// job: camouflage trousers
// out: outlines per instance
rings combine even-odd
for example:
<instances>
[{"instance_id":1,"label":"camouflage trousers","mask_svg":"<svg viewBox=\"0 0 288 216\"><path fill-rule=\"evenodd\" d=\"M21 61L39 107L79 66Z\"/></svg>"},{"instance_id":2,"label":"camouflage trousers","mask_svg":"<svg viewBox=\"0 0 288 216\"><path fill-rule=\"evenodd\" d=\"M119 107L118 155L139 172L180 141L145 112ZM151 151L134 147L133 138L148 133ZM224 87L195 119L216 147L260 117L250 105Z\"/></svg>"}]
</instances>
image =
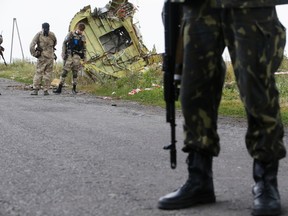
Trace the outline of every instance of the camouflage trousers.
<instances>
[{"instance_id":1,"label":"camouflage trousers","mask_svg":"<svg viewBox=\"0 0 288 216\"><path fill-rule=\"evenodd\" d=\"M42 87L41 86L43 80L43 90L45 91L49 89L51 84L51 80L53 71L53 59L54 58L50 59L44 57L40 57L37 59L36 72L33 79L33 88L38 90Z\"/></svg>"},{"instance_id":2,"label":"camouflage trousers","mask_svg":"<svg viewBox=\"0 0 288 216\"><path fill-rule=\"evenodd\" d=\"M255 159L262 161L278 160L286 156L286 150L282 140L284 135L279 104L279 93L276 86L274 74L282 61L286 38L286 30L279 21L274 7L241 9L237 8L223 9L212 8L205 2L198 6L184 6L183 27L183 45L184 49L182 81L181 86L181 101L184 118L184 152L201 151L217 157L220 151L219 136L217 132L217 126L218 110L221 99L226 70L222 55L226 46L230 55L240 96L246 110L248 125L245 140L249 154Z\"/></svg>"},{"instance_id":3,"label":"camouflage trousers","mask_svg":"<svg viewBox=\"0 0 288 216\"><path fill-rule=\"evenodd\" d=\"M64 63L63 70L63 71L60 78L60 83L64 83L68 73L71 69L73 77L72 84L73 84L77 85L77 81L78 73L80 70L82 66L81 63L81 59L79 55L75 54L72 56L70 53Z\"/></svg>"}]
</instances>

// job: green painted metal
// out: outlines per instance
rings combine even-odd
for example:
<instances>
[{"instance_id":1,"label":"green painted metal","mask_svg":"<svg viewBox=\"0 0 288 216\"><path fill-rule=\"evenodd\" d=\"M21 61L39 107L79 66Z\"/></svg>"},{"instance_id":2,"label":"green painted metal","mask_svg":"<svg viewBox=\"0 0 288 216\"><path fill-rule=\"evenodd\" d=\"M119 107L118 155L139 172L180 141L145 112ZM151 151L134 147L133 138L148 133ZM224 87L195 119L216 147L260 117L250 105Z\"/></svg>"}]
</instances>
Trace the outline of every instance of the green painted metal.
<instances>
[{"instance_id":1,"label":"green painted metal","mask_svg":"<svg viewBox=\"0 0 288 216\"><path fill-rule=\"evenodd\" d=\"M141 71L144 67L161 61L161 56L154 51L149 51L143 43L141 39L141 35L137 26L133 22L133 16L135 12L135 6L126 0L112 0L103 8L96 8L92 11L90 5L83 8L72 18L69 28L70 31L74 30L79 22L85 23L86 27L84 32L87 42L87 63L84 64L85 72L93 79L97 80L100 76L104 75L119 78L126 75L129 72L136 72Z\"/></svg>"}]
</instances>

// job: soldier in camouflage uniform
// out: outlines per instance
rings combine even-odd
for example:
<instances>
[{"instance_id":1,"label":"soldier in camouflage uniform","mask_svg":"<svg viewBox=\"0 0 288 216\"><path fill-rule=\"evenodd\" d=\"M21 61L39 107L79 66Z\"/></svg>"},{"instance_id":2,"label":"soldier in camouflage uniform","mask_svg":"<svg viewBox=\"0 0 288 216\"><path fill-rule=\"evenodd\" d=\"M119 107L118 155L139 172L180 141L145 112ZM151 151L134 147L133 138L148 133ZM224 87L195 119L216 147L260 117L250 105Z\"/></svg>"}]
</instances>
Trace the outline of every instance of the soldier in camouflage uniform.
<instances>
[{"instance_id":1,"label":"soldier in camouflage uniform","mask_svg":"<svg viewBox=\"0 0 288 216\"><path fill-rule=\"evenodd\" d=\"M223 50L227 47L231 58L235 75L241 98L245 107L248 123L248 127L246 135L246 146L250 155L254 159L253 166L253 176L255 183L253 190L254 199L252 215L277 215L281 213L281 206L277 183L278 161L286 156L286 150L283 143L283 127L280 114L279 101L279 93L276 87L274 75L281 63L286 40L286 30L278 19L275 5L288 3L288 0L260 0L256 1L248 0L187 0L183 7L183 66L181 86L181 101L184 118L184 146L182 150L188 153L187 161L189 174L188 179L184 185L174 192L160 198L157 206L161 209L177 209L189 207L201 203L212 203L216 201L214 191L212 165L213 157L218 156L220 151L219 138L217 131L217 117L225 75L225 64L222 58Z\"/></svg>"},{"instance_id":2,"label":"soldier in camouflage uniform","mask_svg":"<svg viewBox=\"0 0 288 216\"><path fill-rule=\"evenodd\" d=\"M69 71L72 70L73 76L72 85L73 83L72 92L74 94L78 93L77 92L76 90L78 73L80 70L82 66L81 64L81 60L86 61L86 39L84 34L83 36L83 33L85 29L85 25L84 23L80 23L77 25L77 29L73 32L69 32L65 39L63 43L62 52L62 57L64 61L63 71L60 78L60 82L58 87L54 92L54 93L59 94L62 92L62 88L66 78Z\"/></svg>"},{"instance_id":3,"label":"soldier in camouflage uniform","mask_svg":"<svg viewBox=\"0 0 288 216\"><path fill-rule=\"evenodd\" d=\"M50 88L52 75L53 71L53 67L55 55L54 50L55 52L55 47L57 43L57 41L56 37L54 33L50 31L50 25L47 23L43 23L42 26L42 31L38 32L34 37L31 43L30 44L30 51L31 55L37 58L36 72L33 79L33 89L34 89L31 95L38 95L38 92L41 86L42 81L43 79L43 85L44 95L49 95L48 89Z\"/></svg>"}]
</instances>

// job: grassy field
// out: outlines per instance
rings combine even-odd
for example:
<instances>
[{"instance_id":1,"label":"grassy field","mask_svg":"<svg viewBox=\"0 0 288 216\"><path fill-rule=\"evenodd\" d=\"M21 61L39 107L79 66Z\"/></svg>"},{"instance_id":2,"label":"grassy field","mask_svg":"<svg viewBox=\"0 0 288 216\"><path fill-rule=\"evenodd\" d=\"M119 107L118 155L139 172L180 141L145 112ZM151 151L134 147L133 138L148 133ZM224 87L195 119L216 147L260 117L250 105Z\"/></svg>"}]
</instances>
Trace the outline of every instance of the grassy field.
<instances>
[{"instance_id":1,"label":"grassy field","mask_svg":"<svg viewBox=\"0 0 288 216\"><path fill-rule=\"evenodd\" d=\"M154 65L142 72L128 74L125 78L115 80L107 78L102 82L94 82L83 73L83 75L79 77L79 90L100 96L110 97L116 99L120 99L136 101L145 104L156 106L165 107L165 103L163 97L163 73L160 65ZM242 103L239 98L239 92L236 86L231 65L227 62L227 72L225 85L223 91L223 95L219 111L220 115L238 118L245 118L245 114ZM32 84L33 77L35 69L35 64L28 61L17 61L14 63L10 64L6 67L4 64L0 64L0 77L10 79L27 84ZM288 127L288 74L281 74L276 76L277 84L280 94L280 99L283 122ZM54 71L53 78L59 78L62 70L62 63L57 63L54 67ZM280 72L288 71L288 59L285 57L279 70ZM70 86L71 74L70 72L66 80L67 84ZM176 105L177 109L181 109L180 104L177 100Z\"/></svg>"}]
</instances>

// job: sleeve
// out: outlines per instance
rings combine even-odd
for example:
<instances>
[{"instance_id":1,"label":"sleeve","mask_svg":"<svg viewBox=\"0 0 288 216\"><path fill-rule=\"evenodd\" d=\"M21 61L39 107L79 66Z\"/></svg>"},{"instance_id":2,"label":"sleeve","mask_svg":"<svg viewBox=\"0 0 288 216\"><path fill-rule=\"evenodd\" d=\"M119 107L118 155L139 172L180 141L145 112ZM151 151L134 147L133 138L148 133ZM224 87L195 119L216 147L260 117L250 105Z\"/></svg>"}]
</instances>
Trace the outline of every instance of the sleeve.
<instances>
[{"instance_id":1,"label":"sleeve","mask_svg":"<svg viewBox=\"0 0 288 216\"><path fill-rule=\"evenodd\" d=\"M83 52L84 56L83 54L83 60L86 61L87 59L87 54L86 56L87 51L86 44L86 38L84 34L82 38L83 44Z\"/></svg>"},{"instance_id":2,"label":"sleeve","mask_svg":"<svg viewBox=\"0 0 288 216\"><path fill-rule=\"evenodd\" d=\"M73 36L73 32L69 32L66 36L63 43L65 43L69 42L69 41L72 37Z\"/></svg>"},{"instance_id":3,"label":"sleeve","mask_svg":"<svg viewBox=\"0 0 288 216\"><path fill-rule=\"evenodd\" d=\"M36 54L35 47L37 44L39 38L39 34L41 33L37 33L34 37L30 44L30 54L33 56L37 55Z\"/></svg>"},{"instance_id":4,"label":"sleeve","mask_svg":"<svg viewBox=\"0 0 288 216\"><path fill-rule=\"evenodd\" d=\"M57 38L55 34L53 33L54 46L54 50L57 44Z\"/></svg>"},{"instance_id":5,"label":"sleeve","mask_svg":"<svg viewBox=\"0 0 288 216\"><path fill-rule=\"evenodd\" d=\"M63 43L62 44L62 54L61 52L62 59L65 59L66 57L66 52L67 46L66 45L69 41L73 33L71 32L69 32L64 39Z\"/></svg>"},{"instance_id":6,"label":"sleeve","mask_svg":"<svg viewBox=\"0 0 288 216\"><path fill-rule=\"evenodd\" d=\"M65 39L62 44L62 51L61 55L64 60L66 53L66 46Z\"/></svg>"}]
</instances>

